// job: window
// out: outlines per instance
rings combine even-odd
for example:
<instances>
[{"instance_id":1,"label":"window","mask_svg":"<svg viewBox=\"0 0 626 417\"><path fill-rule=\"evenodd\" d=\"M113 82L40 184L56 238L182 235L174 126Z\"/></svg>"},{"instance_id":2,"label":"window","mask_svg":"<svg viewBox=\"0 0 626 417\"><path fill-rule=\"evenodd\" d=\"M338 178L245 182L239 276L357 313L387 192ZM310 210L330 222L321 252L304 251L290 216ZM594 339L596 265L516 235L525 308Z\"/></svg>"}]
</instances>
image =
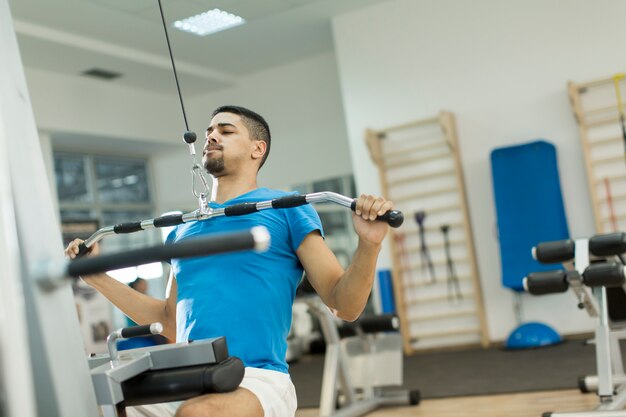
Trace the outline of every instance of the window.
<instances>
[{"instance_id":1,"label":"window","mask_svg":"<svg viewBox=\"0 0 626 417\"><path fill-rule=\"evenodd\" d=\"M60 152L54 152L54 168L64 240L66 245L72 239L77 237L85 239L101 227L153 218L155 211L148 172L148 160L138 158L106 157ZM87 341L88 351L104 351L106 345L94 345L93 326L109 322L109 328L120 328L128 325L125 316L116 308L111 307L111 316L105 316L108 304L102 295L94 296L95 290L77 280L74 288L77 304L81 306L83 325L83 338ZM129 249L148 246L161 242L160 232L156 229L134 233L109 236L100 242L102 253L120 252ZM147 279L163 277L163 270L161 262L108 272L112 276L121 282L128 283L140 277ZM161 299L165 282L156 282L162 285L149 285L148 291L151 296Z\"/></svg>"},{"instance_id":2,"label":"window","mask_svg":"<svg viewBox=\"0 0 626 417\"><path fill-rule=\"evenodd\" d=\"M60 217L63 224L83 221L94 220L102 227L121 223L148 219L154 217L154 208L149 181L147 159L104 157L69 153L55 152L54 157L55 177L59 201ZM159 234L154 231L142 232L115 236L102 240L102 252L115 252L126 249L140 247L159 242Z\"/></svg>"}]
</instances>

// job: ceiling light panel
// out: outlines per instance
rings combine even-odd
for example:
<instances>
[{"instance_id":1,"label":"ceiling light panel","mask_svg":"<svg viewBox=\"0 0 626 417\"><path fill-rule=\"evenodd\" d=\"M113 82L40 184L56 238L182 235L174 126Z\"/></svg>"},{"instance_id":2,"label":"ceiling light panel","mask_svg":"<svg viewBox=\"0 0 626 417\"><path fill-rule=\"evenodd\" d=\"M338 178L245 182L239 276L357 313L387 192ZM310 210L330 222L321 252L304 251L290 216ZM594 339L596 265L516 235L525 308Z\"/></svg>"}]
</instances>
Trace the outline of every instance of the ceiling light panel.
<instances>
[{"instance_id":1,"label":"ceiling light panel","mask_svg":"<svg viewBox=\"0 0 626 417\"><path fill-rule=\"evenodd\" d=\"M191 33L200 36L204 36L242 25L247 22L243 18L228 12L216 8L206 12L174 22L173 26L179 30Z\"/></svg>"}]
</instances>

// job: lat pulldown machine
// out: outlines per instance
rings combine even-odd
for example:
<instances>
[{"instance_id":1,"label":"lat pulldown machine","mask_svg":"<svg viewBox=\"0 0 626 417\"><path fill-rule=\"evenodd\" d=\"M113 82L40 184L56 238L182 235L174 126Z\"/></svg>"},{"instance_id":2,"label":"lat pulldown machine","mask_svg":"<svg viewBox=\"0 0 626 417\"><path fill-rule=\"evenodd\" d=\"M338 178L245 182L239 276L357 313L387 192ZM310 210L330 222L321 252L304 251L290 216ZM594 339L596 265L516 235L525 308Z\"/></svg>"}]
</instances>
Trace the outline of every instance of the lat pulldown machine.
<instances>
[{"instance_id":1,"label":"lat pulldown machine","mask_svg":"<svg viewBox=\"0 0 626 417\"><path fill-rule=\"evenodd\" d=\"M178 369L217 365L229 359L222 339L141 349L116 355L113 350L109 357L91 358L91 373L85 359L69 277L93 273L176 257L195 256L268 244L256 238L264 234L248 232L248 237L236 237L232 235L213 236L207 241L190 241L116 254L76 260L70 263L62 259L61 241L37 131L19 53L11 14L7 2L0 2L0 47L4 58L0 62L0 192L0 261L5 271L0 278L0 334L11 337L0 338L0 416L95 417L99 415L97 404L101 405L106 416L123 415L125 406L143 401L163 401L163 393L146 393L146 387L157 387L166 373L166 380L179 378ZM160 218L163 222L140 222L107 228L92 243L107 233L124 233L210 217L211 212L208 207L211 191L194 159L192 188L201 208L188 216ZM179 399L213 390L228 389L239 384L236 360L231 362L227 380L216 370L197 371L196 376L202 375L202 381L196 381L195 387L183 395L165 382L166 392L177 395ZM301 196L267 203L275 209L277 204L299 205L309 203L316 196ZM256 205L226 209L222 214L244 214L266 208ZM402 221L402 213L390 211L384 219L397 227ZM325 195L343 204L353 208L353 200L343 196ZM196 135L186 131L185 140L194 156L193 143ZM196 178L204 185L204 193L195 189ZM118 337L131 337L134 332L120 331ZM198 351L204 358L202 363L193 358ZM149 331L159 330L156 324Z\"/></svg>"}]
</instances>

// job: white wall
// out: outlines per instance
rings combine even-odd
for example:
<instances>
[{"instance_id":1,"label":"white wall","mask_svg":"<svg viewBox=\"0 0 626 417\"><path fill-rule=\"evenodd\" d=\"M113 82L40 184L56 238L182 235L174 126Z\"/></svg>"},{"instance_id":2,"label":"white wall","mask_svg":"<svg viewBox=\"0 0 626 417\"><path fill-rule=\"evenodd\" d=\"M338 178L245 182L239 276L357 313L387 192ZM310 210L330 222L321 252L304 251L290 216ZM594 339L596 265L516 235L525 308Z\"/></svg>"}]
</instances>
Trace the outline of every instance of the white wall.
<instances>
[{"instance_id":1,"label":"white wall","mask_svg":"<svg viewBox=\"0 0 626 417\"><path fill-rule=\"evenodd\" d=\"M175 92L170 96L149 92L145 90L125 88L110 82L90 79L85 77L64 75L27 67L25 71L33 108L38 129L52 133L59 132L86 133L92 140L100 136L139 140L149 140L167 142L178 140L184 128ZM120 148L119 153L125 152Z\"/></svg>"},{"instance_id":2,"label":"white wall","mask_svg":"<svg viewBox=\"0 0 626 417\"><path fill-rule=\"evenodd\" d=\"M304 182L350 174L352 170L334 53L315 56L240 79L236 87L188 99L189 119L194 125L199 137L196 148L199 153L202 146L204 132L209 123L212 110L220 105L229 104L241 105L258 112L268 121L273 136L270 155L259 176L259 185L276 188L284 188ZM182 152L175 154L162 154L154 159L153 171L159 190L159 208L164 211L196 205L191 196L190 173L191 157Z\"/></svg>"},{"instance_id":3,"label":"white wall","mask_svg":"<svg viewBox=\"0 0 626 417\"><path fill-rule=\"evenodd\" d=\"M50 134L47 132L39 130L39 137L47 178L53 200L53 208L57 219L59 215L58 204L58 196L55 182L53 152Z\"/></svg>"},{"instance_id":4,"label":"white wall","mask_svg":"<svg viewBox=\"0 0 626 417\"><path fill-rule=\"evenodd\" d=\"M85 141L79 145L81 151L92 149L98 153L127 154L140 155L144 143L146 156L152 156L152 171L159 211L193 208L196 204L191 194L190 174L191 158L181 139L183 124L177 96L173 90L171 95L152 93L145 90L124 88L109 82L59 74L27 67L26 74L37 125L47 136L71 133L75 144L77 133ZM214 93L184 98L190 127L198 133L197 151L201 150L204 131L210 120L210 112L221 104L236 104L249 107L263 115L268 121L272 130L272 153L260 174L261 186L284 188L299 183L349 174L352 170L334 53L326 53L248 76L240 80L236 87ZM154 147L155 143L171 145L164 153L164 147ZM114 144L108 149L101 144L108 141Z\"/></svg>"},{"instance_id":5,"label":"white wall","mask_svg":"<svg viewBox=\"0 0 626 417\"><path fill-rule=\"evenodd\" d=\"M544 137L557 146L563 190L571 236L590 236L594 231L579 137L565 87L568 80L581 81L604 77L624 70L626 59L618 39L626 39L626 28L623 24L626 3L614 0L589 2L582 0L534 0L524 1L476 0L469 2L458 0L395 0L335 18L333 25L337 59L353 164L358 185L367 184L369 189L378 184L376 171L363 144L363 132L368 127L377 128L436 115L442 108L456 113L463 164L491 339L503 340L515 325L511 292L501 287L498 245L494 233L496 221L491 186L489 155L493 148ZM591 330L593 322L577 309L570 293L544 297L524 296L525 319L546 321L565 334ZM382 264L389 264L388 254Z\"/></svg>"}]
</instances>

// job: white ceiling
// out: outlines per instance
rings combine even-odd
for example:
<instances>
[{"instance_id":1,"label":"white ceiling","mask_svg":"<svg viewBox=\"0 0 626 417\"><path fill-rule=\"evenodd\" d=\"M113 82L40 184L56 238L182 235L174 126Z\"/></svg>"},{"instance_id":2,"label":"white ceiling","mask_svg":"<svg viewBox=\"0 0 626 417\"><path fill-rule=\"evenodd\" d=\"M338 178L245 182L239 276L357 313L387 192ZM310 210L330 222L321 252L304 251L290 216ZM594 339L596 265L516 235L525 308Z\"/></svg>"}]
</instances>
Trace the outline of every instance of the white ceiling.
<instances>
[{"instance_id":1,"label":"white ceiling","mask_svg":"<svg viewBox=\"0 0 626 417\"><path fill-rule=\"evenodd\" d=\"M171 94L175 88L157 0L9 0L24 64L30 67L71 75L79 76L84 71L95 67L121 73L123 77L107 82ZM216 7L240 15L249 22L245 25L204 37L199 37L168 27L176 64L184 94L191 95L209 92L235 84L238 78L252 73L332 50L331 20L333 16L387 0L161 0L168 25L172 22Z\"/></svg>"}]
</instances>

